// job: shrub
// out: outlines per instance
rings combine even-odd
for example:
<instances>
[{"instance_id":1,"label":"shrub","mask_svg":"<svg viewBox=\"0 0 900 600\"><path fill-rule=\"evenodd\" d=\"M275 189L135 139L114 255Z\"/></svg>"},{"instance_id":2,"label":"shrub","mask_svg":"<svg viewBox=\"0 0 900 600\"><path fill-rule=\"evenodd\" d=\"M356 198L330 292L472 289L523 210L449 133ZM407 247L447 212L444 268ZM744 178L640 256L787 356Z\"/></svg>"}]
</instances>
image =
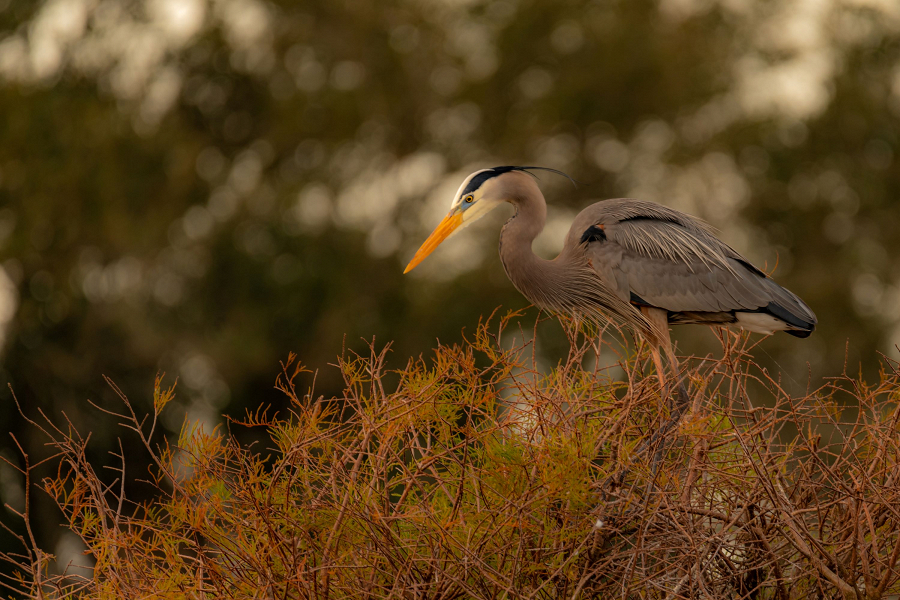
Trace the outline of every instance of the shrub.
<instances>
[{"instance_id":1,"label":"shrub","mask_svg":"<svg viewBox=\"0 0 900 600\"><path fill-rule=\"evenodd\" d=\"M47 598L496 598L879 598L898 593L900 537L898 370L887 361L880 382L874 385L843 375L802 397L793 397L750 359L748 338L722 332L723 358L690 360L684 373L693 403L676 429L648 443L667 420L666 404L643 348L618 363L625 376L614 378L596 365L597 339L570 333L570 354L545 376L538 371L531 342L508 343L508 318L479 325L474 339L455 346L438 345L432 358L412 360L400 371L387 370L388 349L371 346L368 356L345 355L338 363L346 385L343 397L316 397L309 372L292 356L283 364L276 385L290 399L291 411L280 417L258 411L230 424L264 429L271 444L265 451L241 446L221 428L210 432L187 423L173 446L156 430L156 420L175 393L157 378L153 414L143 419L122 392L119 419L152 453L156 500L132 507L121 492L124 466L116 482L105 481L85 458L86 438L72 428L34 422L57 450L58 476L41 482L96 561L90 572L50 574L53 557L22 537L23 554L2 556L16 567L2 582L12 593Z\"/></svg>"}]
</instances>

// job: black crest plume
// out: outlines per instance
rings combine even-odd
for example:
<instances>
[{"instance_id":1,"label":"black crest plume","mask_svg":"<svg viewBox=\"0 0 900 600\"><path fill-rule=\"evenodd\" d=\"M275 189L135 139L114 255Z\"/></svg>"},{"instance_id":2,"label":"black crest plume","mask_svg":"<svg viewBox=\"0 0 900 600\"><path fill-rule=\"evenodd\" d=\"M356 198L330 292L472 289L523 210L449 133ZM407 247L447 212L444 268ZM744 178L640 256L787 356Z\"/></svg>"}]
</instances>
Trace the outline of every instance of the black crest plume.
<instances>
[{"instance_id":1,"label":"black crest plume","mask_svg":"<svg viewBox=\"0 0 900 600\"><path fill-rule=\"evenodd\" d=\"M537 178L537 176L531 170L541 170L560 175L568 179L577 187L577 182L569 175L561 171L547 167L535 166L500 166L484 170L473 177L466 186L462 193L465 194L473 192L481 187L487 180L512 171L520 171Z\"/></svg>"}]
</instances>

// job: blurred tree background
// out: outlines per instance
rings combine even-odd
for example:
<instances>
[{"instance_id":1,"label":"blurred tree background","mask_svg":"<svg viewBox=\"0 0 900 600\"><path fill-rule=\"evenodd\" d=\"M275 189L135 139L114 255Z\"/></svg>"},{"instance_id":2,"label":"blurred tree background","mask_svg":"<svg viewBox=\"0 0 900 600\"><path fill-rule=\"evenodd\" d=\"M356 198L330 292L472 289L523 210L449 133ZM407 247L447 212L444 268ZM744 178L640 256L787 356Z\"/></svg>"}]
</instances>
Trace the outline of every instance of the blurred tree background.
<instances>
[{"instance_id":1,"label":"blurred tree background","mask_svg":"<svg viewBox=\"0 0 900 600\"><path fill-rule=\"evenodd\" d=\"M778 335L762 342L760 358L802 387L847 368L878 371L877 351L895 357L900 322L900 222L896 152L900 124L900 5L893 0L305 0L0 0L0 379L11 384L27 416L65 414L85 433L92 431L94 460L111 464L119 430L86 402L110 403L101 375L108 375L144 410L149 409L153 377L159 370L179 379L178 405L168 410L164 426L177 433L185 416L211 424L264 403L284 402L271 388L279 363L291 350L317 370L317 393L339 393L339 373L326 365L344 348L363 349L361 338L394 341L394 360L428 352L436 338L451 342L493 309L527 305L503 274L496 249L501 210L448 243L408 277L402 267L447 209L459 182L474 169L501 164L536 164L562 169L584 183L575 190L562 179L540 176L551 209L548 226L536 249L549 257L557 250L575 212L597 199L627 196L653 200L701 216L720 230L724 239L807 301L821 319L818 331L806 341ZM42 439L22 421L5 384L0 391L0 430L13 432L34 458L42 456ZM65 557L78 550L76 541L60 536L59 513L37 494L32 501L43 539ZM683 352L714 353L718 344L708 331L675 330ZM1 466L1 501L21 510L24 500L20 476ZM550 333L540 348L551 363L560 349ZM3 457L20 462L10 437L0 439ZM128 457L141 465L140 449L125 447Z\"/></svg>"}]
</instances>

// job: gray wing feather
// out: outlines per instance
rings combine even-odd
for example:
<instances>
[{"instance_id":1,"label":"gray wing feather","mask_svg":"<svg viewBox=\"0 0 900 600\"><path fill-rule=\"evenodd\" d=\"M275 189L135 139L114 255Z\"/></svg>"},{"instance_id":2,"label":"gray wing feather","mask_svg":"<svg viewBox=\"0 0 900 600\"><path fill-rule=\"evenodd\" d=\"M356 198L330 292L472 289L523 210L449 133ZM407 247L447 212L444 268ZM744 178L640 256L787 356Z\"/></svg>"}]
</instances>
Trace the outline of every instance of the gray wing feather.
<instances>
[{"instance_id":1,"label":"gray wing feather","mask_svg":"<svg viewBox=\"0 0 900 600\"><path fill-rule=\"evenodd\" d=\"M796 295L778 285L749 263L734 250L716 238L712 229L700 220L654 203L627 199L599 202L585 209L575 220L568 242L575 243L578 235L589 227L602 227L607 241L588 244L585 252L594 269L610 286L619 298L629 302L634 294L648 304L674 312L709 312L752 311L762 309L775 302L804 322L815 323L815 315Z\"/></svg>"}]
</instances>

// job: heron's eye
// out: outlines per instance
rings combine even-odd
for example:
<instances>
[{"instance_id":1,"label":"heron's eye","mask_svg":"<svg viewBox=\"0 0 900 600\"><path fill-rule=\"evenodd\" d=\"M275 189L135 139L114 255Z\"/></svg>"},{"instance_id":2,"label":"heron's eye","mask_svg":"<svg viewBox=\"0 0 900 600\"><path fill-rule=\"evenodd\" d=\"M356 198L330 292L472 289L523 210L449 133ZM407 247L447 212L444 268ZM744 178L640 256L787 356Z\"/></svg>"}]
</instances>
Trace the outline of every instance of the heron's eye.
<instances>
[{"instance_id":1,"label":"heron's eye","mask_svg":"<svg viewBox=\"0 0 900 600\"><path fill-rule=\"evenodd\" d=\"M464 202L468 204L472 203L474 199L472 195L468 195L464 198Z\"/></svg>"}]
</instances>

